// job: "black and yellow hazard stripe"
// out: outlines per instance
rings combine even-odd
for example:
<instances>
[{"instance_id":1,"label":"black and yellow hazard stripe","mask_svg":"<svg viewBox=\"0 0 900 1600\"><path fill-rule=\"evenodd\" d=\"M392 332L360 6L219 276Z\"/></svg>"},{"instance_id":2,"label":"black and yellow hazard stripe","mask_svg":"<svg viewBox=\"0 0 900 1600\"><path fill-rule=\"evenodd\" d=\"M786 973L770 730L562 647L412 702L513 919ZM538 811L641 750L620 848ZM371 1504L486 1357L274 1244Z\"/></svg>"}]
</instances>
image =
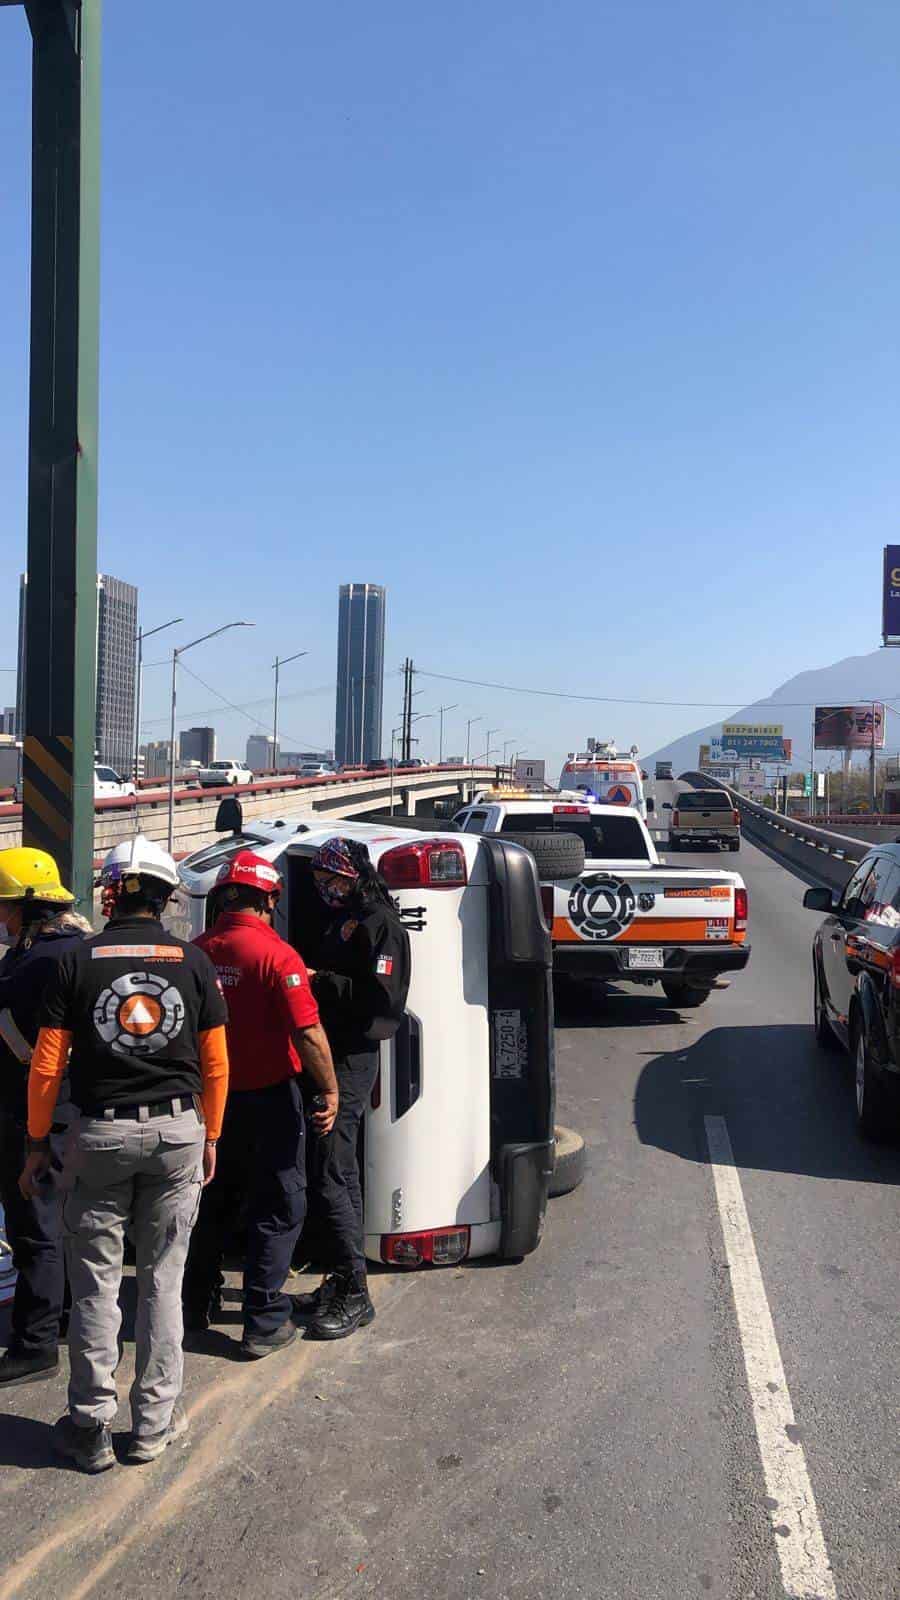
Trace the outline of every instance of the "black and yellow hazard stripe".
<instances>
[{"instance_id":1,"label":"black and yellow hazard stripe","mask_svg":"<svg viewBox=\"0 0 900 1600\"><path fill-rule=\"evenodd\" d=\"M59 860L61 854L71 851L73 808L73 742L71 737L52 735L26 735L23 746L23 808L24 842L47 851Z\"/></svg>"}]
</instances>

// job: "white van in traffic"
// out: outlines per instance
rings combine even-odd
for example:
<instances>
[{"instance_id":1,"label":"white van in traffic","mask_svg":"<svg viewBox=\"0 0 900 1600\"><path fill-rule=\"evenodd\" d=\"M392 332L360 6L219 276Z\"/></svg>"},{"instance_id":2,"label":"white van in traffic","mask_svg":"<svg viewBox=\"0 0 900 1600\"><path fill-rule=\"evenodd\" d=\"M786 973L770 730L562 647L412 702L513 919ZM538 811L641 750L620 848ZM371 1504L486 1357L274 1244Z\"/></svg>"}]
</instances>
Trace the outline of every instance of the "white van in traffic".
<instances>
[{"instance_id":1,"label":"white van in traffic","mask_svg":"<svg viewBox=\"0 0 900 1600\"><path fill-rule=\"evenodd\" d=\"M554 1066L550 936L543 919L534 861L526 851L502 838L482 838L384 823L321 820L308 815L269 823L255 821L179 863L184 892L166 920L183 937L194 937L206 924L206 899L225 860L247 847L276 864L284 880L275 926L313 968L319 967L320 942L328 914L315 888L310 863L319 844L337 832L361 841L387 884L411 938L411 980L405 1017L395 1037L380 1044L380 1071L364 1123L365 1245L368 1258L396 1265L448 1265L476 1256L522 1257L540 1242L554 1157Z\"/></svg>"}]
</instances>

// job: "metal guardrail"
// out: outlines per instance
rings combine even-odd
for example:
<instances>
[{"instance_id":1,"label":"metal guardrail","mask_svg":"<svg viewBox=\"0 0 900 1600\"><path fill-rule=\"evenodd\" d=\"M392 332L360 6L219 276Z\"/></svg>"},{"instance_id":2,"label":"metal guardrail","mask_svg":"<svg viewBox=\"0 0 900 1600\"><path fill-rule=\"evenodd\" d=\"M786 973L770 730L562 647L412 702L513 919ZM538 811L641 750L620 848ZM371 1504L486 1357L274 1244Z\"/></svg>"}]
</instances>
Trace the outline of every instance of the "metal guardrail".
<instances>
[{"instance_id":1,"label":"metal guardrail","mask_svg":"<svg viewBox=\"0 0 900 1600\"><path fill-rule=\"evenodd\" d=\"M872 847L871 843L787 817L740 795L723 784L741 817L743 830L747 837L766 846L789 867L799 868L805 875L818 879L830 887L843 888L857 866Z\"/></svg>"}]
</instances>

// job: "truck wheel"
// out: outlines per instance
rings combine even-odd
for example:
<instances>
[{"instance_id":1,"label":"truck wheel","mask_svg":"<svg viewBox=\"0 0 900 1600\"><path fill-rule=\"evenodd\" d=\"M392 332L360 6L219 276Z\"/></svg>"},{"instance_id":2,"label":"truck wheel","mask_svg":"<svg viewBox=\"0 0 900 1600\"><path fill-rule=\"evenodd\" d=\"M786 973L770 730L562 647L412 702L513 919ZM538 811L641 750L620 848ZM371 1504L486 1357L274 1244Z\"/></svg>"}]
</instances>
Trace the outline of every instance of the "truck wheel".
<instances>
[{"instance_id":1,"label":"truck wheel","mask_svg":"<svg viewBox=\"0 0 900 1600\"><path fill-rule=\"evenodd\" d=\"M546 882L576 877L582 873L585 863L585 845L577 834L563 832L553 833L504 833L504 838L525 848L534 858L539 879Z\"/></svg>"},{"instance_id":2,"label":"truck wheel","mask_svg":"<svg viewBox=\"0 0 900 1600\"><path fill-rule=\"evenodd\" d=\"M708 988L693 985L680 981L664 981L661 986L667 998L672 1005L679 1009L695 1008L703 1004L709 997L710 992Z\"/></svg>"},{"instance_id":3,"label":"truck wheel","mask_svg":"<svg viewBox=\"0 0 900 1600\"><path fill-rule=\"evenodd\" d=\"M584 1139L573 1130L557 1125L554 1130L555 1140L555 1151L554 1170L549 1182L548 1192L551 1199L571 1192L579 1186L584 1177L586 1160L586 1149Z\"/></svg>"},{"instance_id":4,"label":"truck wheel","mask_svg":"<svg viewBox=\"0 0 900 1600\"><path fill-rule=\"evenodd\" d=\"M731 852L736 852L740 850L740 840L736 841L732 841L730 844L730 848Z\"/></svg>"}]
</instances>

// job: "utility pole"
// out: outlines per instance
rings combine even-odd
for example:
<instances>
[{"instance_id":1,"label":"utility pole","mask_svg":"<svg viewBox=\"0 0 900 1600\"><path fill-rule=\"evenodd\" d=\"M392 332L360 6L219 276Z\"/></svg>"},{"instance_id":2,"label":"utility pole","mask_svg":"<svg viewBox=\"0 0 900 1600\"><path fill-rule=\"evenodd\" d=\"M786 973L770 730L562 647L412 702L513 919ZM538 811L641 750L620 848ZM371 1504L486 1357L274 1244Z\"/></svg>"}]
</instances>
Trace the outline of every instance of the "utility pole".
<instances>
[{"instance_id":1,"label":"utility pole","mask_svg":"<svg viewBox=\"0 0 900 1600\"><path fill-rule=\"evenodd\" d=\"M877 797L876 768L876 703L872 702L872 709L871 747L870 756L870 808L873 815L876 813Z\"/></svg>"},{"instance_id":2,"label":"utility pole","mask_svg":"<svg viewBox=\"0 0 900 1600\"><path fill-rule=\"evenodd\" d=\"M404 690L403 723L400 758L402 763L409 763L412 753L412 712L414 665L411 658L406 658L404 665Z\"/></svg>"},{"instance_id":3,"label":"utility pole","mask_svg":"<svg viewBox=\"0 0 900 1600\"><path fill-rule=\"evenodd\" d=\"M25 11L32 36L31 294L25 700L23 739L23 843L52 853L81 913L93 912L94 756L96 717L97 529L99 331L100 62L101 0L27 0Z\"/></svg>"}]
</instances>

